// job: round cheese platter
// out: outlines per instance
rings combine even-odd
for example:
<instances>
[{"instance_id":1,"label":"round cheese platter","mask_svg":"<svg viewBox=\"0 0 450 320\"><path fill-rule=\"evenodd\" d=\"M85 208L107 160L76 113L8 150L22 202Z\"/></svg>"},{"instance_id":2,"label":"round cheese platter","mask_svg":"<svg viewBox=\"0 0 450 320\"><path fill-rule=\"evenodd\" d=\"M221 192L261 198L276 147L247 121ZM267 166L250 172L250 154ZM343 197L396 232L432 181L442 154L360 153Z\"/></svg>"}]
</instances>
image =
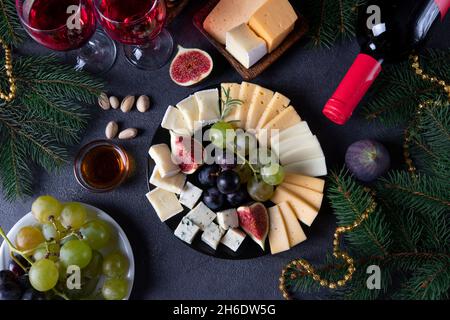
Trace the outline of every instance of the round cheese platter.
<instances>
[{"instance_id":1,"label":"round cheese platter","mask_svg":"<svg viewBox=\"0 0 450 320\"><path fill-rule=\"evenodd\" d=\"M149 151L147 176L149 191L146 195L158 218L185 244L202 253L222 259L248 259L286 251L307 240L303 228L311 226L319 211L323 200L324 180L319 178L327 174L325 157L317 137L311 131L306 121L302 119L286 96L252 83L241 83L226 83L198 91L173 106L169 106L160 126L155 133Z\"/></svg>"}]
</instances>

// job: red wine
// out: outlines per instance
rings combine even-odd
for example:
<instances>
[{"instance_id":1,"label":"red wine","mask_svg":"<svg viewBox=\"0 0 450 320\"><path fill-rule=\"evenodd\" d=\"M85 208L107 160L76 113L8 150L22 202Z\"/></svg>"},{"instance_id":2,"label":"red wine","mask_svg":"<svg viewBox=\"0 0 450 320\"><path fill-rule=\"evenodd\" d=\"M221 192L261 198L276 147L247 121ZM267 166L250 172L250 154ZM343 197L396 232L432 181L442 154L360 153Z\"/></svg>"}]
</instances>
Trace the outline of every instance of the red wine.
<instances>
[{"instance_id":1,"label":"red wine","mask_svg":"<svg viewBox=\"0 0 450 320\"><path fill-rule=\"evenodd\" d=\"M420 47L425 41L432 28L436 23L444 18L450 7L450 0L372 0L364 10L361 16L359 29L360 31L358 39L361 47L361 52L358 56L332 97L325 106L323 111L324 115L334 122L342 125L346 123L359 103L382 70L382 64L398 61L404 59L415 49Z\"/></svg>"},{"instance_id":2,"label":"red wine","mask_svg":"<svg viewBox=\"0 0 450 320\"><path fill-rule=\"evenodd\" d=\"M100 22L110 37L122 43L132 45L141 45L145 44L151 39L155 38L161 31L164 26L166 18L166 9L164 1L160 0L99 0L98 6Z\"/></svg>"},{"instance_id":3,"label":"red wine","mask_svg":"<svg viewBox=\"0 0 450 320\"><path fill-rule=\"evenodd\" d=\"M51 49L62 51L76 49L84 45L89 39L95 31L96 25L95 15L93 9L92 3L88 0L16 0L16 7L25 27L30 35L38 42ZM70 6L74 6L72 10L68 10Z\"/></svg>"}]
</instances>

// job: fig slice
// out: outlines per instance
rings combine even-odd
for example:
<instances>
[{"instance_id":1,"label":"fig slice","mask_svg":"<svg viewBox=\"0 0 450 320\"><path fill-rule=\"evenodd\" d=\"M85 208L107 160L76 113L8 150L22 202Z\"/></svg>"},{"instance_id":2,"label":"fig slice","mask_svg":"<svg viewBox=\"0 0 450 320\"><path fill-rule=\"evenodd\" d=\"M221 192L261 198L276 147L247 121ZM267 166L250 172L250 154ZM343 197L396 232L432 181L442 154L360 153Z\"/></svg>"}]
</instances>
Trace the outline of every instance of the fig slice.
<instances>
[{"instance_id":1,"label":"fig slice","mask_svg":"<svg viewBox=\"0 0 450 320\"><path fill-rule=\"evenodd\" d=\"M170 66L170 77L175 83L181 86L191 86L200 82L210 75L213 68L213 61L210 55L206 52L202 50L193 48L188 49L178 46L178 51Z\"/></svg>"},{"instance_id":2,"label":"fig slice","mask_svg":"<svg viewBox=\"0 0 450 320\"><path fill-rule=\"evenodd\" d=\"M170 132L171 138L172 160L177 164L182 172L186 174L192 174L196 172L199 167L203 164L204 154L204 149L201 143L196 140L190 136L186 135L181 135L172 131Z\"/></svg>"},{"instance_id":3,"label":"fig slice","mask_svg":"<svg viewBox=\"0 0 450 320\"><path fill-rule=\"evenodd\" d=\"M258 202L250 206L244 206L237 209L240 227L265 251L265 244L266 240L269 230L269 218L268 213L266 208L263 204Z\"/></svg>"}]
</instances>

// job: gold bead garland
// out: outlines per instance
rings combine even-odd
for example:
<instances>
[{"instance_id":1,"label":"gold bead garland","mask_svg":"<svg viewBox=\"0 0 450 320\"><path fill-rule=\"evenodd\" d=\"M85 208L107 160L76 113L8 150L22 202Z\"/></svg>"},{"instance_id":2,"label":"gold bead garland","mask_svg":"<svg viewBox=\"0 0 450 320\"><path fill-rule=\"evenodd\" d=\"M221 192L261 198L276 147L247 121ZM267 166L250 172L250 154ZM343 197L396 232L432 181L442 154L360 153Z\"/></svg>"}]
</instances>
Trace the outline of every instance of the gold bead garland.
<instances>
[{"instance_id":1,"label":"gold bead garland","mask_svg":"<svg viewBox=\"0 0 450 320\"><path fill-rule=\"evenodd\" d=\"M429 81L432 83L438 84L440 86L444 88L442 89L446 92L450 100L450 84L447 84L446 81L438 79L437 77L428 74L421 68L418 55L413 55L409 58L412 60L412 65L411 65L416 74L421 77L424 81Z\"/></svg>"},{"instance_id":2,"label":"gold bead garland","mask_svg":"<svg viewBox=\"0 0 450 320\"><path fill-rule=\"evenodd\" d=\"M297 259L290 262L282 271L281 276L279 279L279 288L285 300L290 300L291 298L287 289L285 277L287 272L291 269L301 267L305 270L305 274L312 277L314 281L319 282L320 286L329 288L330 289L334 289L345 286L346 283L351 280L353 275L356 270L355 264L353 258L350 257L348 253L340 250L340 243L341 235L352 231L360 226L364 221L368 219L369 215L375 211L377 205L372 197L372 201L368 208L350 225L337 227L334 234L333 247L333 256L337 259L343 259L348 266L346 274L344 275L343 279L334 282L324 279L318 274L310 263L303 259ZM375 194L373 190L366 189L374 198ZM292 273L290 276L291 280L295 280L296 274Z\"/></svg>"},{"instance_id":3,"label":"gold bead garland","mask_svg":"<svg viewBox=\"0 0 450 320\"><path fill-rule=\"evenodd\" d=\"M5 101L8 102L12 101L16 96L16 86L15 79L13 75L13 68L12 63L11 50L8 45L4 42L4 40L0 38L0 42L2 46L5 53L5 72L8 80L9 86L9 93L4 93L1 89L0 92L0 99Z\"/></svg>"}]
</instances>

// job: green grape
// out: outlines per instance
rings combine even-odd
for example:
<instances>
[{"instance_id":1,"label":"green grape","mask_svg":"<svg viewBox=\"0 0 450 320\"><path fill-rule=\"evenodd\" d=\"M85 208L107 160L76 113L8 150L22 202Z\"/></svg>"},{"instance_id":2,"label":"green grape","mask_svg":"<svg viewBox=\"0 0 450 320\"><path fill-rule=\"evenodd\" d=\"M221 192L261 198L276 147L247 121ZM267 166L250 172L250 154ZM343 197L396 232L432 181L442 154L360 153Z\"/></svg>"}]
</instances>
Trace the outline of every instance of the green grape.
<instances>
[{"instance_id":1,"label":"green grape","mask_svg":"<svg viewBox=\"0 0 450 320\"><path fill-rule=\"evenodd\" d=\"M127 294L128 290L128 282L126 279L118 278L114 278L106 280L102 288L102 293L103 297L107 300L121 300L125 298Z\"/></svg>"},{"instance_id":2,"label":"green grape","mask_svg":"<svg viewBox=\"0 0 450 320\"><path fill-rule=\"evenodd\" d=\"M47 251L45 247L41 247L34 251L33 256L34 261L38 261L46 258L47 255Z\"/></svg>"},{"instance_id":3,"label":"green grape","mask_svg":"<svg viewBox=\"0 0 450 320\"><path fill-rule=\"evenodd\" d=\"M232 124L231 124L227 122L219 121L212 126L209 132L209 136L211 143L220 148L226 148L228 142L233 142L235 138L235 130Z\"/></svg>"},{"instance_id":4,"label":"green grape","mask_svg":"<svg viewBox=\"0 0 450 320\"><path fill-rule=\"evenodd\" d=\"M76 240L80 239L78 237L74 235L71 235L66 237L62 239L61 238L60 244L63 245L68 242L72 240Z\"/></svg>"},{"instance_id":5,"label":"green grape","mask_svg":"<svg viewBox=\"0 0 450 320\"><path fill-rule=\"evenodd\" d=\"M37 249L33 254L33 259L36 261L44 259L48 259L56 262L57 261L59 260L59 254L60 248L59 244L55 243L48 243L47 245Z\"/></svg>"},{"instance_id":6,"label":"green grape","mask_svg":"<svg viewBox=\"0 0 450 320\"><path fill-rule=\"evenodd\" d=\"M264 202L270 200L274 192L274 188L273 186L266 183L259 178L252 177L249 181L247 185L247 190L252 199L256 201Z\"/></svg>"},{"instance_id":7,"label":"green grape","mask_svg":"<svg viewBox=\"0 0 450 320\"><path fill-rule=\"evenodd\" d=\"M45 239L40 229L32 226L27 226L20 229L16 236L15 242L17 249L22 251L26 251L34 249L39 245L45 241Z\"/></svg>"},{"instance_id":8,"label":"green grape","mask_svg":"<svg viewBox=\"0 0 450 320\"><path fill-rule=\"evenodd\" d=\"M34 263L31 267L29 271L29 279L30 283L35 290L42 292L48 291L55 287L58 281L59 277L59 271L57 265L52 261L48 259L43 259Z\"/></svg>"},{"instance_id":9,"label":"green grape","mask_svg":"<svg viewBox=\"0 0 450 320\"><path fill-rule=\"evenodd\" d=\"M129 262L127 258L122 254L120 252L116 252L110 254L104 258L102 269L103 270L103 274L109 277L120 277L125 275L128 271L129 266Z\"/></svg>"},{"instance_id":10,"label":"green grape","mask_svg":"<svg viewBox=\"0 0 450 320\"><path fill-rule=\"evenodd\" d=\"M64 244L61 248L60 253L60 259L63 264L67 267L72 265L76 265L82 268L87 266L91 260L92 256L92 250L86 242L82 240L70 240Z\"/></svg>"},{"instance_id":11,"label":"green grape","mask_svg":"<svg viewBox=\"0 0 450 320\"><path fill-rule=\"evenodd\" d=\"M241 183L244 184L248 182L253 175L253 171L252 170L248 164L241 164L243 165L239 165L235 170L238 174L240 178Z\"/></svg>"},{"instance_id":12,"label":"green grape","mask_svg":"<svg viewBox=\"0 0 450 320\"><path fill-rule=\"evenodd\" d=\"M66 203L64 206L60 217L61 223L65 228L76 229L80 228L85 222L87 218L87 209L82 204L73 202L71 203Z\"/></svg>"},{"instance_id":13,"label":"green grape","mask_svg":"<svg viewBox=\"0 0 450 320\"><path fill-rule=\"evenodd\" d=\"M236 147L236 151L239 155L243 156L247 156L251 151L256 150L257 146L257 141L256 137L252 134L247 132L245 132L242 130L238 130L236 133L236 142L235 140Z\"/></svg>"},{"instance_id":14,"label":"green grape","mask_svg":"<svg viewBox=\"0 0 450 320\"><path fill-rule=\"evenodd\" d=\"M281 165L274 163L270 165L262 168L261 171L261 176L264 182L265 182L270 185L276 186L281 184L284 180L285 176L284 168Z\"/></svg>"},{"instance_id":15,"label":"green grape","mask_svg":"<svg viewBox=\"0 0 450 320\"><path fill-rule=\"evenodd\" d=\"M88 222L81 227L80 231L83 237L83 239L87 241L91 248L97 250L105 247L108 243L110 239L110 232L109 228L106 223L100 220L94 220Z\"/></svg>"},{"instance_id":16,"label":"green grape","mask_svg":"<svg viewBox=\"0 0 450 320\"><path fill-rule=\"evenodd\" d=\"M41 223L48 223L51 217L57 218L60 216L61 212L63 206L58 200L51 196L40 196L33 202L32 207L32 212L34 217Z\"/></svg>"},{"instance_id":17,"label":"green grape","mask_svg":"<svg viewBox=\"0 0 450 320\"><path fill-rule=\"evenodd\" d=\"M92 253L92 258L90 262L86 267L81 270L81 289L69 289L67 288L64 290L70 299L80 299L87 298L94 293L100 279L101 274L102 270L102 266L103 258L100 252L93 250Z\"/></svg>"},{"instance_id":18,"label":"green grape","mask_svg":"<svg viewBox=\"0 0 450 320\"><path fill-rule=\"evenodd\" d=\"M57 280L61 283L65 283L66 282L67 272L67 267L64 266L61 262L62 261L56 261L55 264L58 269L59 275L59 279ZM66 287L65 285L64 287Z\"/></svg>"},{"instance_id":19,"label":"green grape","mask_svg":"<svg viewBox=\"0 0 450 320\"><path fill-rule=\"evenodd\" d=\"M94 250L92 250L92 257L90 263L82 270L84 275L88 277L97 277L97 278L101 275L102 271L103 262L103 258L102 254L98 251Z\"/></svg>"}]
</instances>

